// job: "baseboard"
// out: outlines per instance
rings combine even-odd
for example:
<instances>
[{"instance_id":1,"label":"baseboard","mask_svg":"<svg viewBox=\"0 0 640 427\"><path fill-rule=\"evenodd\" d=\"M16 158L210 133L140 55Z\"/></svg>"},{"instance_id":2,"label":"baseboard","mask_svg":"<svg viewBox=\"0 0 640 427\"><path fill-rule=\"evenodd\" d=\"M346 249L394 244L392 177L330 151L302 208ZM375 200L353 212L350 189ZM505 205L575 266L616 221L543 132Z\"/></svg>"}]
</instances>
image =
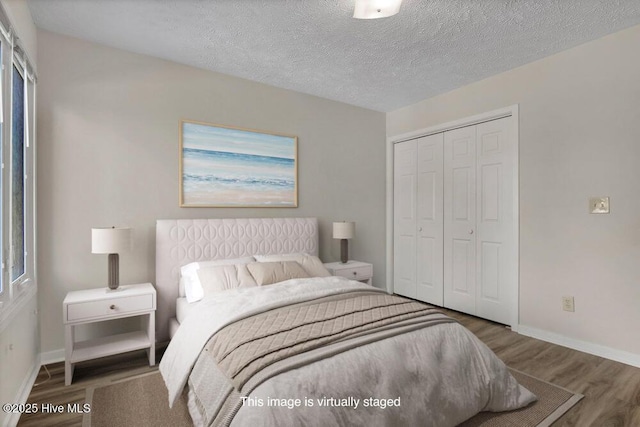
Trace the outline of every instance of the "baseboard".
<instances>
[{"instance_id":1,"label":"baseboard","mask_svg":"<svg viewBox=\"0 0 640 427\"><path fill-rule=\"evenodd\" d=\"M580 351L612 360L632 366L640 368L640 355L589 342L584 341L568 337L551 332L523 325L518 325L518 333L527 336Z\"/></svg>"},{"instance_id":2,"label":"baseboard","mask_svg":"<svg viewBox=\"0 0 640 427\"><path fill-rule=\"evenodd\" d=\"M25 404L27 401L41 367L40 357L37 356L34 364L31 370L24 380L20 388L20 390L16 398L15 403L20 404ZM6 420L8 426L16 426L18 422L20 417L20 413L10 413Z\"/></svg>"},{"instance_id":3,"label":"baseboard","mask_svg":"<svg viewBox=\"0 0 640 427\"><path fill-rule=\"evenodd\" d=\"M65 359L65 349L58 349L56 350L41 353L40 358L42 365L47 365L53 363L63 362Z\"/></svg>"}]
</instances>

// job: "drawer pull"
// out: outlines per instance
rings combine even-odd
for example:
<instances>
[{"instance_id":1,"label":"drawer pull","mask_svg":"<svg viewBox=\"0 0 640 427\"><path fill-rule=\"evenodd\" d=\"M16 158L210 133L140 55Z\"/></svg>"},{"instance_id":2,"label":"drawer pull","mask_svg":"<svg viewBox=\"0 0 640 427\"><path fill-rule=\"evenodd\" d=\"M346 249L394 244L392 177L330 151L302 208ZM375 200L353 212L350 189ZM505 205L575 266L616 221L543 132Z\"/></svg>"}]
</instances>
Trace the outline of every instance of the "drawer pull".
<instances>
[{"instance_id":1,"label":"drawer pull","mask_svg":"<svg viewBox=\"0 0 640 427\"><path fill-rule=\"evenodd\" d=\"M113 303L112 306L111 304L109 308L112 310L115 310L116 308L116 307Z\"/></svg>"},{"instance_id":2,"label":"drawer pull","mask_svg":"<svg viewBox=\"0 0 640 427\"><path fill-rule=\"evenodd\" d=\"M357 272L354 271L353 274L355 277L357 274Z\"/></svg>"}]
</instances>

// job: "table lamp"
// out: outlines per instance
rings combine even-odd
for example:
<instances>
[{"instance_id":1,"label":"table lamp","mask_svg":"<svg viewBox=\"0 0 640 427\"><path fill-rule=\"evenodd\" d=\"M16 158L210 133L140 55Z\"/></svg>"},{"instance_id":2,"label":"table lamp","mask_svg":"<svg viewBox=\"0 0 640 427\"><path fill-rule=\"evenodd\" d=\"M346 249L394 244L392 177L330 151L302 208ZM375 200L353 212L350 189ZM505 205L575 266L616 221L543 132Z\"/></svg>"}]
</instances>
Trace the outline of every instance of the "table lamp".
<instances>
[{"instance_id":1,"label":"table lamp","mask_svg":"<svg viewBox=\"0 0 640 427\"><path fill-rule=\"evenodd\" d=\"M108 254L108 285L109 289L114 290L118 288L119 284L119 253L128 251L131 247L131 228L123 227L111 227L109 228L92 228L92 253L97 254Z\"/></svg>"},{"instance_id":2,"label":"table lamp","mask_svg":"<svg viewBox=\"0 0 640 427\"><path fill-rule=\"evenodd\" d=\"M354 238L355 234L355 222L333 222L333 239L341 239L341 263L346 264L348 261L348 239Z\"/></svg>"}]
</instances>

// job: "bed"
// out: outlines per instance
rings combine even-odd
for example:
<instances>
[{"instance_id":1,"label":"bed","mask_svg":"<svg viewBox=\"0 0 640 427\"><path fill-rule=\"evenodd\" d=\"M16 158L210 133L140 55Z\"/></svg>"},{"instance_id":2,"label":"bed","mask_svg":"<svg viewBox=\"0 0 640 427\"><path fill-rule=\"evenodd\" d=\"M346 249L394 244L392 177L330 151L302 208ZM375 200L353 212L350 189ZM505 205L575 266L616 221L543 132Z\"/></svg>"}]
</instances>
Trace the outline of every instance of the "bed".
<instances>
[{"instance_id":1,"label":"bed","mask_svg":"<svg viewBox=\"0 0 640 427\"><path fill-rule=\"evenodd\" d=\"M535 396L518 384L501 361L469 331L431 306L393 295L365 284L324 274L313 266L318 253L318 224L316 218L269 218L255 219L158 220L156 231L157 336L159 340L172 338L159 366L168 390L170 404L181 398L187 399L194 425L243 426L408 425L454 426L482 411L502 411L516 409L535 401ZM209 271L202 266L198 274L205 281L207 271L222 272L237 284L228 289L207 293L196 303L178 302L182 293L180 272L193 263L203 264L216 259ZM259 286L244 286L245 269ZM231 266L220 266L217 261L234 259ZM305 258L291 261L291 253ZM236 261L255 257L262 261Z\"/></svg>"}]
</instances>

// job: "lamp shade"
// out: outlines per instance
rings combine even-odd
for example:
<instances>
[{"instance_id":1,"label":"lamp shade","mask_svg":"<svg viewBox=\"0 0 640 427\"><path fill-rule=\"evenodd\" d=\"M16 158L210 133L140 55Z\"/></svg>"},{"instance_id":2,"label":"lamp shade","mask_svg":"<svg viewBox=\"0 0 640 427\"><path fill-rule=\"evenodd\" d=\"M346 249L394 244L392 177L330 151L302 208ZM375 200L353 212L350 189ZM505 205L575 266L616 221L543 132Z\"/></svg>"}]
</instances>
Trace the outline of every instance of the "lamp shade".
<instances>
[{"instance_id":1,"label":"lamp shade","mask_svg":"<svg viewBox=\"0 0 640 427\"><path fill-rule=\"evenodd\" d=\"M398 13L401 5L402 0L356 0L353 17L359 19L371 19L382 18L392 16Z\"/></svg>"},{"instance_id":2,"label":"lamp shade","mask_svg":"<svg viewBox=\"0 0 640 427\"><path fill-rule=\"evenodd\" d=\"M355 222L333 222L333 239L351 239L355 237Z\"/></svg>"},{"instance_id":3,"label":"lamp shade","mask_svg":"<svg viewBox=\"0 0 640 427\"><path fill-rule=\"evenodd\" d=\"M131 228L125 227L113 228L92 228L92 253L97 254L116 254L130 250L132 241L131 236Z\"/></svg>"}]
</instances>

